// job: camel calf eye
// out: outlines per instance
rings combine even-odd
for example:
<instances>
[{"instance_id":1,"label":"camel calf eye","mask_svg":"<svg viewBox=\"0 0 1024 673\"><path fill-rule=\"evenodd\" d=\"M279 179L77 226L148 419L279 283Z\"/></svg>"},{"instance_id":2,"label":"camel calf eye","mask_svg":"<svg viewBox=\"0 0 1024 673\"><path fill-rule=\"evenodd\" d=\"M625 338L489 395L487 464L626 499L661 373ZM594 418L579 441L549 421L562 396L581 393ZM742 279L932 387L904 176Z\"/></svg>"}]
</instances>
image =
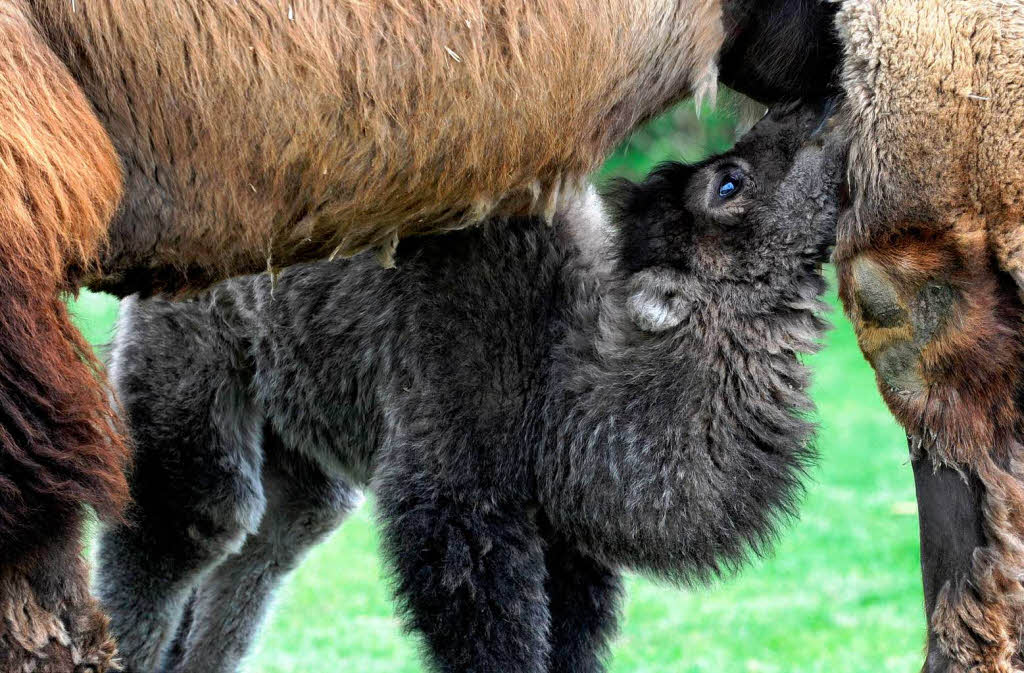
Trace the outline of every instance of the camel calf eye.
<instances>
[{"instance_id":1,"label":"camel calf eye","mask_svg":"<svg viewBox=\"0 0 1024 673\"><path fill-rule=\"evenodd\" d=\"M741 175L735 173L731 173L722 177L717 190L717 197L723 200L728 200L734 197L742 191L744 185L744 181Z\"/></svg>"}]
</instances>

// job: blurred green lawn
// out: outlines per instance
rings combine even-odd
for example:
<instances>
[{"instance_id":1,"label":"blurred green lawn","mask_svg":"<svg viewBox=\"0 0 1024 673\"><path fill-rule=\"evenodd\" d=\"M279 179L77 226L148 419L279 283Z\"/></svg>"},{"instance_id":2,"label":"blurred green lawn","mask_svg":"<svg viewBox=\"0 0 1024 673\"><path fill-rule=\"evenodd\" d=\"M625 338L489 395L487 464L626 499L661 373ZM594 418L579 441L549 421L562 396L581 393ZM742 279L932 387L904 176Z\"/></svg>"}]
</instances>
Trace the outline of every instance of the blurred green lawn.
<instances>
[{"instance_id":1,"label":"blurred green lawn","mask_svg":"<svg viewBox=\"0 0 1024 673\"><path fill-rule=\"evenodd\" d=\"M799 521L787 528L772 558L756 560L738 576L712 586L683 590L631 577L621 634L614 645L610 668L613 673L876 673L917 671L923 658L924 630L913 486L904 437L885 409L876 390L871 370L861 357L850 326L836 308L824 351L810 359L815 372L814 398L819 406L821 461L811 474ZM324 545L314 550L281 593L272 618L246 668L249 673L412 673L421 671L415 639L404 634L392 614L386 579L377 558L371 499ZM655 122L610 160L604 174L640 175L652 162L683 156L692 160L707 150L722 150L732 139L729 115L711 114L698 124L686 106ZM78 323L92 344L108 342L118 305L109 297L85 293L73 305ZM837 306L833 281L829 303Z\"/></svg>"}]
</instances>

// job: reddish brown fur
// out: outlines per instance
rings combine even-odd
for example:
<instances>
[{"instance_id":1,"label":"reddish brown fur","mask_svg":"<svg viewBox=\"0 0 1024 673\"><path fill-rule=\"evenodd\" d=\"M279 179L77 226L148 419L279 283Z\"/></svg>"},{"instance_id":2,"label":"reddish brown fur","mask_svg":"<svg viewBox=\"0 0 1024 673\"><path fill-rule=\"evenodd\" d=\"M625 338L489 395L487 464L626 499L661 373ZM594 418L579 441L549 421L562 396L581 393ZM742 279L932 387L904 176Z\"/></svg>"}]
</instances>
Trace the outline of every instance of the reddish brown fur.
<instances>
[{"instance_id":1,"label":"reddish brown fur","mask_svg":"<svg viewBox=\"0 0 1024 673\"><path fill-rule=\"evenodd\" d=\"M948 672L1008 673L1019 670L1024 620L1024 533L1024 421L1019 404L1024 383L1024 306L1011 276L1022 278L1020 214L1024 205L1024 136L1024 4L1001 0L909 0L897 3L880 0L846 0L837 20L847 53L843 76L847 97L846 122L851 136L850 175L854 206L842 221L836 255L842 299L889 407L917 444L916 448L935 463L978 478L984 546L973 550L968 575L945 577L928 621ZM912 319L912 306L922 306L919 293L936 288L952 297L948 313L931 334L927 318ZM887 302L870 297L870 287L893 287L892 314L873 313L870 307ZM898 353L914 352L912 365L904 372L894 365Z\"/></svg>"},{"instance_id":2,"label":"reddish brown fur","mask_svg":"<svg viewBox=\"0 0 1024 673\"><path fill-rule=\"evenodd\" d=\"M66 515L84 501L106 513L117 512L128 497L122 472L126 451L116 432L116 418L107 405L89 349L72 325L59 292L74 289L65 272L70 263L84 268L92 264L120 195L120 169L107 137L69 75L49 52L40 48L38 38L13 5L0 4L0 99L0 299L4 314L0 326L0 446L4 469L0 476L0 538L21 541L43 524L51 528L56 514ZM39 496L54 504L54 511L39 510ZM19 546L5 544L1 556Z\"/></svg>"},{"instance_id":3,"label":"reddish brown fur","mask_svg":"<svg viewBox=\"0 0 1024 673\"><path fill-rule=\"evenodd\" d=\"M74 288L67 267L90 268L93 264L120 195L121 173L112 145L69 73L45 46L26 18L22 4L0 2L0 181L0 479L0 613L0 660L6 673L20 660L45 655L91 657L90 647L104 620L85 591L86 578L77 555L83 503L107 514L117 514L128 498L124 470L128 455L90 350L72 324L60 293ZM76 639L63 642L40 641L54 623ZM34 573L20 570L27 561ZM66 585L54 578L70 577Z\"/></svg>"}]
</instances>

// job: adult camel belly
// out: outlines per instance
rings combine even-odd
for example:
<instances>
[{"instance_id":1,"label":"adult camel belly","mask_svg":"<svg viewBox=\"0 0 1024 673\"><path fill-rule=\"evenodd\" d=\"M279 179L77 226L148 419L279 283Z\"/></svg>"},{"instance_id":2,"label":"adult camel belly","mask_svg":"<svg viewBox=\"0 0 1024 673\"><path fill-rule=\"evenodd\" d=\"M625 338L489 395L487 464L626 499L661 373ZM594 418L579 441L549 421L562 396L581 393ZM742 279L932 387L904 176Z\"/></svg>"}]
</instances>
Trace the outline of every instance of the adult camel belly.
<instances>
[{"instance_id":1,"label":"adult camel belly","mask_svg":"<svg viewBox=\"0 0 1024 673\"><path fill-rule=\"evenodd\" d=\"M578 191L582 180L635 126L701 86L714 87L717 58L724 36L719 0L645 0L629 3L629 13L618 0L561 3L516 1L368 2L72 2L68 0L39 0L32 5L47 39L78 81L110 135L125 170L126 193L102 259L102 274L85 279L91 286L121 292L203 286L224 276L377 247L387 258L400 237L464 226L496 212L553 212L563 194Z\"/></svg>"},{"instance_id":2,"label":"adult camel belly","mask_svg":"<svg viewBox=\"0 0 1024 673\"><path fill-rule=\"evenodd\" d=\"M837 59L833 48L808 61L805 51L833 39L826 29L835 9L816 0L801 0L787 24L762 20L778 4L736 0L606 0L559 2L524 0L444 0L440 2L285 0L246 2L81 2L37 0L29 4L41 31L82 88L109 133L124 167L126 192L99 271L84 278L89 285L119 293L199 287L226 276L375 247L387 259L400 237L465 226L496 213L552 213L636 126L690 94L715 90L720 50L727 82L768 100L812 94L825 87ZM801 35L799 50L793 49L792 36Z\"/></svg>"}]
</instances>

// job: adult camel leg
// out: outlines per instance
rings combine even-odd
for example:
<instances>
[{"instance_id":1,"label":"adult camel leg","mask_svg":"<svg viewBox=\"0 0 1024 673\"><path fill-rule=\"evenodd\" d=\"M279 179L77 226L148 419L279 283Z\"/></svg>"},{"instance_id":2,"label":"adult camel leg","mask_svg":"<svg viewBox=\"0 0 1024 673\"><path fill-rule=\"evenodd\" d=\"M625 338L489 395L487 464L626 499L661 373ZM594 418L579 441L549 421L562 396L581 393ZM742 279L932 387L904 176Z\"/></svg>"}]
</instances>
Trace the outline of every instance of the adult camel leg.
<instances>
[{"instance_id":1,"label":"adult camel leg","mask_svg":"<svg viewBox=\"0 0 1024 673\"><path fill-rule=\"evenodd\" d=\"M0 0L0 431L0 669L67 673L80 664L104 670L113 652L105 620L88 595L85 570L79 555L83 505L93 505L102 515L117 515L127 498L124 468L127 453L89 347L73 326L60 293L75 288L74 274L90 268L120 197L121 169L108 137L75 82L34 29L21 0Z\"/></svg>"},{"instance_id":2,"label":"adult camel leg","mask_svg":"<svg viewBox=\"0 0 1024 673\"><path fill-rule=\"evenodd\" d=\"M928 620L928 656L923 669L927 673L948 672L953 663L938 645L933 620L940 593L969 590L965 583L970 574L974 550L985 545L981 504L981 488L976 477L961 474L949 467L935 466L930 456L920 455L913 460L913 468L919 512L921 563L926 615Z\"/></svg>"}]
</instances>

